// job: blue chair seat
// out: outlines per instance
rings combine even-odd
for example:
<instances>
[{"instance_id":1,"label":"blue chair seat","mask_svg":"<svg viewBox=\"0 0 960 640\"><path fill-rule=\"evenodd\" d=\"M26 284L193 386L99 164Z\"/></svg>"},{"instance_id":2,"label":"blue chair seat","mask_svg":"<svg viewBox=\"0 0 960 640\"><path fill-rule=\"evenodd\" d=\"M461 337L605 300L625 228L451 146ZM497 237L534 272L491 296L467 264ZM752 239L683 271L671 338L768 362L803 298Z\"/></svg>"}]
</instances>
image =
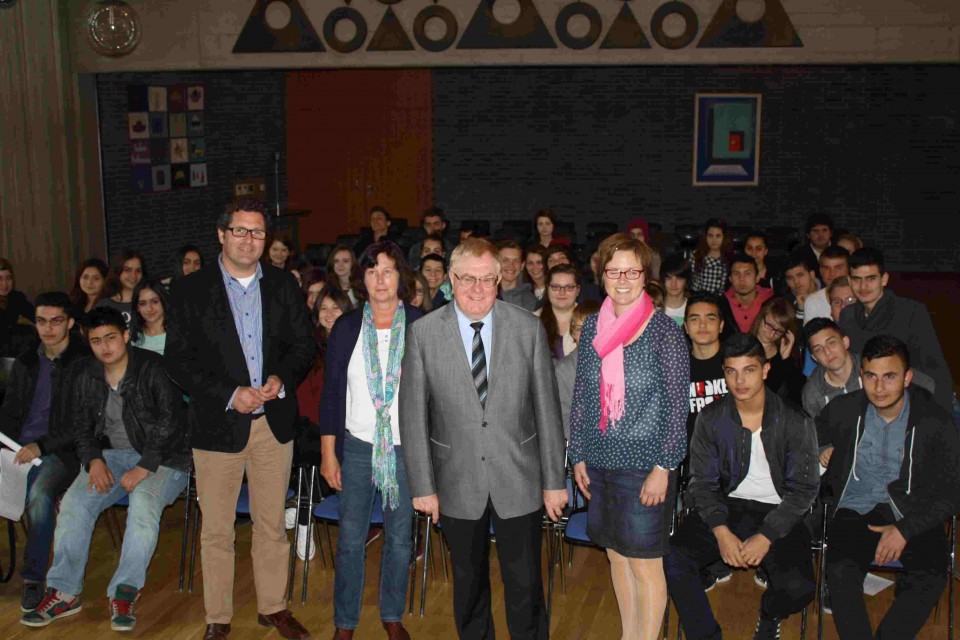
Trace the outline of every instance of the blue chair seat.
<instances>
[{"instance_id":1,"label":"blue chair seat","mask_svg":"<svg viewBox=\"0 0 960 640\"><path fill-rule=\"evenodd\" d=\"M564 531L564 536L567 540L587 544L593 544L587 533L587 511L579 511L570 515Z\"/></svg>"}]
</instances>

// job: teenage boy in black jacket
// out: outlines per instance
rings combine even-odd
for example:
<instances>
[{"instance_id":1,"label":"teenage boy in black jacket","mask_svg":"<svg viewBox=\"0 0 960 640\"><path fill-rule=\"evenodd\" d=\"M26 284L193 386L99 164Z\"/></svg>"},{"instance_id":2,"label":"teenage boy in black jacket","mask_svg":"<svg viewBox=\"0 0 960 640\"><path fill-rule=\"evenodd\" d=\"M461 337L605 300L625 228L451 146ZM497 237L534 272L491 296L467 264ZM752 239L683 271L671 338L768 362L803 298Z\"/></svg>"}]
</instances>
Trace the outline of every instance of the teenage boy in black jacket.
<instances>
[{"instance_id":1,"label":"teenage boy in black jacket","mask_svg":"<svg viewBox=\"0 0 960 640\"><path fill-rule=\"evenodd\" d=\"M22 576L23 580L21 607L25 612L36 608L43 596L45 580L54 533L57 498L66 491L78 473L79 463L75 453L68 423L69 411L69 366L78 359L91 353L81 336L72 332L71 304L68 294L61 292L46 292L36 298L36 328L39 344L23 353L14 362L0 413L0 431L23 446L14 459L16 463L25 464L39 458L42 463L29 471L25 511L29 526L24 549Z\"/></svg>"},{"instance_id":2,"label":"teenage boy in black jacket","mask_svg":"<svg viewBox=\"0 0 960 640\"><path fill-rule=\"evenodd\" d=\"M946 538L943 523L960 509L960 438L952 415L943 410L926 390L911 385L910 355L904 342L892 336L882 335L867 340L862 352L861 373L863 389L832 400L817 418L818 439L823 450L820 460L829 466L824 477L825 493L838 502L830 526L826 573L837 630L842 639L915 637L938 601L946 582ZM874 635L863 599L863 579L871 564L884 564L899 560L904 569L897 582L896 598Z\"/></svg>"},{"instance_id":3,"label":"teenage boy in black jacket","mask_svg":"<svg viewBox=\"0 0 960 640\"><path fill-rule=\"evenodd\" d=\"M765 379L769 369L761 343L750 334L738 334L725 341L722 350L725 380L730 394L706 407L697 419L690 448L690 479L687 492L694 508L671 539L671 553L663 559L669 592L675 603L683 630L691 640L723 637L700 582L699 570L720 558L732 566L742 568L764 566L769 577L769 586L762 596L754 639L779 638L781 620L805 607L814 597L814 577L808 532L802 521L817 495L819 484L816 441L813 423L801 411L765 389Z\"/></svg>"},{"instance_id":4,"label":"teenage boy in black jacket","mask_svg":"<svg viewBox=\"0 0 960 640\"><path fill-rule=\"evenodd\" d=\"M80 597L93 529L100 513L126 496L130 496L119 564L106 591L110 599L111 627L119 631L133 630L136 620L133 608L145 583L147 569L156 547L162 510L179 496L187 482L191 457L186 438L185 421L181 414L182 393L168 379L158 354L128 346L129 336L123 315L114 308L104 307L93 309L82 321L94 357L82 359L71 367L71 424L78 455L83 468L63 498L54 537L54 561L47 575L47 592L38 606L20 619L23 625L39 627L81 611Z\"/></svg>"}]
</instances>

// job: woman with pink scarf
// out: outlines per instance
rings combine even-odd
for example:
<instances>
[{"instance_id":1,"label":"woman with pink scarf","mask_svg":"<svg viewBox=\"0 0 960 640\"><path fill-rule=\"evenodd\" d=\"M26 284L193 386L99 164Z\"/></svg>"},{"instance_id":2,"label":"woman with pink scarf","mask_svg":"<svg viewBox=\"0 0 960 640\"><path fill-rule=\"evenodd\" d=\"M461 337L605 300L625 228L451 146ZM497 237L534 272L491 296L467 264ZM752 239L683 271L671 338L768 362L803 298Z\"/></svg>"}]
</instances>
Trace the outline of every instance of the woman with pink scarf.
<instances>
[{"instance_id":1,"label":"woman with pink scarf","mask_svg":"<svg viewBox=\"0 0 960 640\"><path fill-rule=\"evenodd\" d=\"M621 232L604 240L597 249L607 296L599 312L583 323L570 421L569 455L576 482L588 500L588 532L593 542L606 548L621 618L623 639L653 640L658 634L668 599L661 558L668 552L668 534L676 485L676 469L685 457L689 386L689 353L682 331L673 320L655 309L644 288L652 260L649 246Z\"/></svg>"}]
</instances>

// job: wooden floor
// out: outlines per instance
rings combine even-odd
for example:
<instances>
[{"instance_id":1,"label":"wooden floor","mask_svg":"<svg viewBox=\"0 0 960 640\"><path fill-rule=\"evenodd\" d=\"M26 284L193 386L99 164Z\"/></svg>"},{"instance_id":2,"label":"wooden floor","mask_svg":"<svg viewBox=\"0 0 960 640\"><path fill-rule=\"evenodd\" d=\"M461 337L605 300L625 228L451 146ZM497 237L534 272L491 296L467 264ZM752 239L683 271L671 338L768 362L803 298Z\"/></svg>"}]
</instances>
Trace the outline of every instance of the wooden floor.
<instances>
[{"instance_id":1,"label":"wooden floor","mask_svg":"<svg viewBox=\"0 0 960 640\"><path fill-rule=\"evenodd\" d=\"M145 638L200 639L204 625L202 578L198 567L194 593L177 593L178 568L183 511L181 502L166 511L161 526L161 537L137 611L139 623L132 635ZM600 550L577 548L572 569L568 569L566 593L555 594L550 637L561 640L594 639L616 639L620 637L619 617L605 556ZM56 622L44 629L32 629L19 624L19 576L0 588L0 638L7 640L26 638L98 638L111 636L105 591L120 554L115 550L102 520L95 533L88 568L82 613ZM708 595L728 639L751 638L761 592L752 579L752 572L737 571L730 582L719 585ZM255 596L249 555L251 527L238 524L235 602L236 610L230 639L278 638L277 632L257 626ZM333 636L333 570L322 566L318 556L311 564L307 605L299 604L299 587L292 610L317 639ZM444 580L438 561L435 576L428 585L426 617L406 616L404 623L414 638L446 639L456 637L452 614L452 585ZM384 638L377 610L377 579L381 540L369 545L367 581L362 619L356 638ZM501 638L508 638L495 553L491 555L495 622ZM941 601L939 618L931 616L918 638L940 640L947 637L946 591ZM875 626L892 600L892 587L867 601ZM799 615L786 620L782 635L784 639L799 638ZM837 638L831 616L825 616L824 638ZM807 638L816 638L816 615L810 611ZM676 614L671 608L671 638L676 638ZM5 533L0 548L6 557ZM302 563L298 563L298 587Z\"/></svg>"}]
</instances>

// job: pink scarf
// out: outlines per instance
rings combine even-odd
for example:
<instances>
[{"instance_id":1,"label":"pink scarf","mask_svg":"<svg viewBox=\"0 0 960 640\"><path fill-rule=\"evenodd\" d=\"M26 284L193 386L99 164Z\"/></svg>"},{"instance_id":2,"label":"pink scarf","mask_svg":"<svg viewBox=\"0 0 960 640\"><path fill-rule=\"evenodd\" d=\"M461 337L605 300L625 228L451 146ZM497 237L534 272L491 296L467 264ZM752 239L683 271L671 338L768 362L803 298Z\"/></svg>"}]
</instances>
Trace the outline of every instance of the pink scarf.
<instances>
[{"instance_id":1,"label":"pink scarf","mask_svg":"<svg viewBox=\"0 0 960 640\"><path fill-rule=\"evenodd\" d=\"M605 436L608 418L612 424L622 419L625 409L625 391L624 346L627 341L631 340L650 318L655 310L650 298L645 292L641 292L639 299L631 308L618 317L615 315L613 302L608 296L603 303L598 316L596 336L593 341L593 346L601 359L601 387L600 400L601 404L599 429Z\"/></svg>"}]
</instances>

